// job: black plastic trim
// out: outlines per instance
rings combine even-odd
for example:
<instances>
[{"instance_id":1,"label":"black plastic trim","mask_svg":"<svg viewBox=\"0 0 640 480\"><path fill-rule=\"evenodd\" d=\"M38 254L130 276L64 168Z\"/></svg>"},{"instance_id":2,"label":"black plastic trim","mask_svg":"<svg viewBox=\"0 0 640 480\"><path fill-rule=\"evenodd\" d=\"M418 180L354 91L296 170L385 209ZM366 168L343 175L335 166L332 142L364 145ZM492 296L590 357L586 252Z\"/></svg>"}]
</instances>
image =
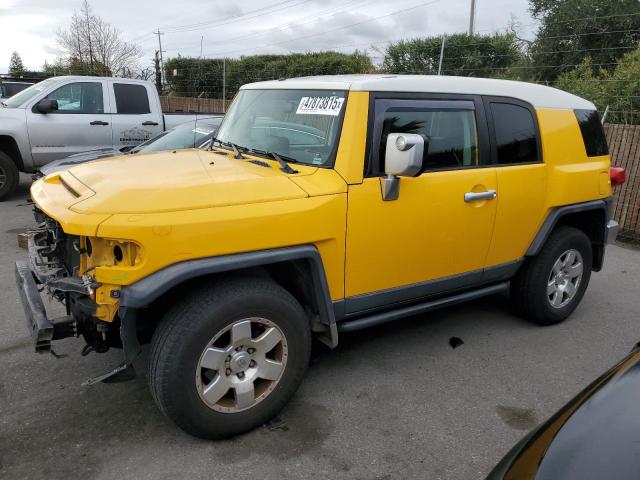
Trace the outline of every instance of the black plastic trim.
<instances>
[{"instance_id":1,"label":"black plastic trim","mask_svg":"<svg viewBox=\"0 0 640 480\"><path fill-rule=\"evenodd\" d=\"M558 222L563 216L575 213L594 210L603 210L605 215L602 231L600 232L602 238L595 238L595 244L604 244L606 239L606 227L607 223L610 218L611 205L612 199L608 198L601 200L597 200L575 204L563 206L555 208L550 212L527 251L525 256L533 256L538 253L555 227Z\"/></svg>"},{"instance_id":2,"label":"black plastic trim","mask_svg":"<svg viewBox=\"0 0 640 480\"><path fill-rule=\"evenodd\" d=\"M311 245L302 245L294 247L268 250L190 260L171 265L133 284L122 288L121 293L120 307L130 309L146 307L172 288L188 280L195 278L217 273L235 271L248 268L297 260L308 260L313 284L311 288L318 306L320 322L330 325L336 323L327 281L321 257L316 247Z\"/></svg>"},{"instance_id":3,"label":"black plastic trim","mask_svg":"<svg viewBox=\"0 0 640 480\"><path fill-rule=\"evenodd\" d=\"M433 300L427 302L409 306L353 320L349 320L338 323L338 332L348 332L362 329L400 319L410 316L420 314L440 308L457 304L490 295L505 292L509 288L507 283L500 283L500 284L489 286L439 299Z\"/></svg>"},{"instance_id":4,"label":"black plastic trim","mask_svg":"<svg viewBox=\"0 0 640 480\"><path fill-rule=\"evenodd\" d=\"M514 276L525 259L519 259L515 261L474 271L428 281L360 295L351 297L333 303L335 316L338 320L359 316L378 310L388 308L397 308L402 304L413 303L437 296L507 280Z\"/></svg>"}]
</instances>

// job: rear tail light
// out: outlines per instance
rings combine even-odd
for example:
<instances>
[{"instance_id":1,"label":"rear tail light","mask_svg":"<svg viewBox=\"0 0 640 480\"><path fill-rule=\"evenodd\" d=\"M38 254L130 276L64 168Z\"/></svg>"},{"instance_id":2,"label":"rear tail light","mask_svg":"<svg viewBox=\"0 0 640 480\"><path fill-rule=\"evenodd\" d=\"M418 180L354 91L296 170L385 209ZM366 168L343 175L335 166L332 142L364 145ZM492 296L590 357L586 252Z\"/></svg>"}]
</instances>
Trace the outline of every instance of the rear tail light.
<instances>
[{"instance_id":1,"label":"rear tail light","mask_svg":"<svg viewBox=\"0 0 640 480\"><path fill-rule=\"evenodd\" d=\"M624 167L610 167L610 176L612 185L620 185L624 183L626 179L626 173Z\"/></svg>"}]
</instances>

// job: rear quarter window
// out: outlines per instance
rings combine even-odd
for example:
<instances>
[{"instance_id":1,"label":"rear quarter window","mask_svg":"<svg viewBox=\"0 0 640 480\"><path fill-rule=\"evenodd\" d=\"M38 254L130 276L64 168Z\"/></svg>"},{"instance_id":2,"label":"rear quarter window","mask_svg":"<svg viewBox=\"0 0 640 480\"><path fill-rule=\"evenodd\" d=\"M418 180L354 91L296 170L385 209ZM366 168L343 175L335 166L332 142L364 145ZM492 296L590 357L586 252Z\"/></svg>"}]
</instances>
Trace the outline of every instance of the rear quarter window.
<instances>
[{"instance_id":1,"label":"rear quarter window","mask_svg":"<svg viewBox=\"0 0 640 480\"><path fill-rule=\"evenodd\" d=\"M115 96L117 112L119 114L148 114L150 111L148 96L146 88L142 85L114 83L113 87Z\"/></svg>"},{"instance_id":2,"label":"rear quarter window","mask_svg":"<svg viewBox=\"0 0 640 480\"><path fill-rule=\"evenodd\" d=\"M593 157L605 155L609 154L605 133L597 111L595 110L588 110L576 109L574 112L580 128L587 155L589 157Z\"/></svg>"}]
</instances>

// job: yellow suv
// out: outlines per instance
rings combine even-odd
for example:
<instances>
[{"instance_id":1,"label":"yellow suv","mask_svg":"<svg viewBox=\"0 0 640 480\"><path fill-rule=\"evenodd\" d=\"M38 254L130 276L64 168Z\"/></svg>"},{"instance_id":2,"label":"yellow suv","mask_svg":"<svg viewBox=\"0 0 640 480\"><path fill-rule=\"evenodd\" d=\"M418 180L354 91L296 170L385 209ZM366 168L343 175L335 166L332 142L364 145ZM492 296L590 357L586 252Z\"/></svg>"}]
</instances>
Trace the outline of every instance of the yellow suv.
<instances>
[{"instance_id":1,"label":"yellow suv","mask_svg":"<svg viewBox=\"0 0 640 480\"><path fill-rule=\"evenodd\" d=\"M87 382L126 380L143 344L150 343L149 387L160 409L186 432L205 438L221 438L242 432L266 422L284 406L299 385L308 363L312 336L335 348L340 332L351 331L510 289L515 308L527 319L546 326L564 320L581 301L592 273L601 269L606 244L616 237L617 223L610 219L611 195L610 162L605 138L594 104L567 93L539 85L491 79L417 76L362 75L300 78L245 85L237 95L209 151L195 149L94 161L40 179L30 188L38 225L29 232L29 262L16 263L16 277L37 352L50 351L52 339L81 335L87 343L83 353L122 347L123 364ZM39 291L53 295L67 307L66 317L47 319Z\"/></svg>"}]
</instances>

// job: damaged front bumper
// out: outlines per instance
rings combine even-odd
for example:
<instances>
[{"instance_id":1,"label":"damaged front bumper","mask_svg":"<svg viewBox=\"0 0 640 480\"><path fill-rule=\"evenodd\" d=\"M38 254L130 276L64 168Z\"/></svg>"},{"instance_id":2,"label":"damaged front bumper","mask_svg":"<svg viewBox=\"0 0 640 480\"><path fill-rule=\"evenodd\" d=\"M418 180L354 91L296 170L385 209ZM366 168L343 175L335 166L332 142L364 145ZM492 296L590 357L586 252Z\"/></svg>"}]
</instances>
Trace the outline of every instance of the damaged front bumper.
<instances>
[{"instance_id":1,"label":"damaged front bumper","mask_svg":"<svg viewBox=\"0 0 640 480\"><path fill-rule=\"evenodd\" d=\"M51 341L72 336L77 336L77 323L71 315L51 320L48 317L31 268L26 262L18 261L15 265L15 277L24 311L28 329L33 339L36 353L47 353L51 351Z\"/></svg>"}]
</instances>

